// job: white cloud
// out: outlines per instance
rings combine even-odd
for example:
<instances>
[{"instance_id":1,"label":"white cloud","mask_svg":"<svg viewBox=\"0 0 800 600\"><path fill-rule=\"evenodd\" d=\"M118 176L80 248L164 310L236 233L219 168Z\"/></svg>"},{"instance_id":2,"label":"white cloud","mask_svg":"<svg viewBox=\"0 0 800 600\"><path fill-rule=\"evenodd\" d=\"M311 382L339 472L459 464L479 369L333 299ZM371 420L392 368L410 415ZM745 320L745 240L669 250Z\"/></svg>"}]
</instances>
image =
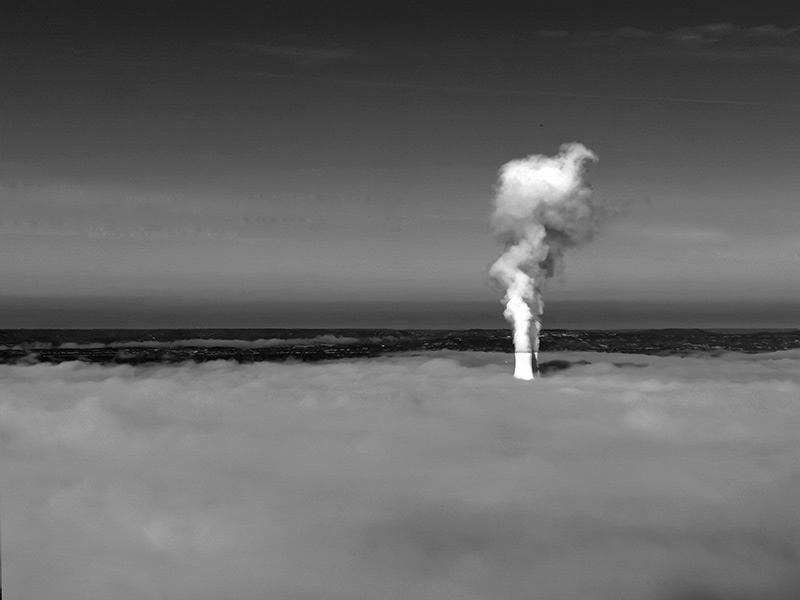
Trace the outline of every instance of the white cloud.
<instances>
[{"instance_id":1,"label":"white cloud","mask_svg":"<svg viewBox=\"0 0 800 600\"><path fill-rule=\"evenodd\" d=\"M2 484L4 588L14 598L272 598L276 599L411 598L750 598L797 598L800 541L800 351L764 355L729 355L723 358L671 358L594 354L547 356L591 361L529 384L512 379L508 354L452 353L321 364L228 364L138 367L65 364L0 367L0 428L3 457Z\"/></svg>"}]
</instances>

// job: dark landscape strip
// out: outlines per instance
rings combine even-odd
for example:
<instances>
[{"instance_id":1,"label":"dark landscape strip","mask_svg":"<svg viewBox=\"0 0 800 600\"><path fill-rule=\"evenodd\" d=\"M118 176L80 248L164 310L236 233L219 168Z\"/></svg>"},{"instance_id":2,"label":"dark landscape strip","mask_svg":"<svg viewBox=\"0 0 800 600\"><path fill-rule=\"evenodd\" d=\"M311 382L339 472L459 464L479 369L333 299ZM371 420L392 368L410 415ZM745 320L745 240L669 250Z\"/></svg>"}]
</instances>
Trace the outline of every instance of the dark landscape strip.
<instances>
[{"instance_id":1,"label":"dark landscape strip","mask_svg":"<svg viewBox=\"0 0 800 600\"><path fill-rule=\"evenodd\" d=\"M403 352L453 350L457 351L514 352L510 336L506 330L473 330L454 332L408 331L387 333L384 329L385 340L358 343L314 345L280 345L261 348L208 347L152 348L143 347L85 348L35 348L33 343L52 342L53 338L19 341L11 348L6 340L6 349L0 349L0 364L73 361L106 364L128 364L202 362L228 360L245 363L294 359L307 362L370 357ZM670 356L713 355L727 352L762 353L800 348L800 331L740 333L712 333L700 330L652 330L648 331L546 331L541 336L541 352L597 352Z\"/></svg>"}]
</instances>

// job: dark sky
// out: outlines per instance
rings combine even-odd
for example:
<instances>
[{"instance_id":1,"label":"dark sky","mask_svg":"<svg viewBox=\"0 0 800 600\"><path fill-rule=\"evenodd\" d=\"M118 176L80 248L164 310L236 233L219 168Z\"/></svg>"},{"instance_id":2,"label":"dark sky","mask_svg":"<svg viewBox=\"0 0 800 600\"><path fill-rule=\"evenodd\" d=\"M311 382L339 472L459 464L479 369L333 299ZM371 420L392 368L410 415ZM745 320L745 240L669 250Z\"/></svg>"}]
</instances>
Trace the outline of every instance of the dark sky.
<instances>
[{"instance_id":1,"label":"dark sky","mask_svg":"<svg viewBox=\"0 0 800 600\"><path fill-rule=\"evenodd\" d=\"M788 2L325 2L121 2L7 3L0 27L0 272L5 296L38 297L262 298L278 302L319 298L341 301L494 300L502 295L488 282L487 267L499 253L487 225L498 168L509 160L537 153L553 155L563 142L580 141L600 156L588 175L594 189L614 214L594 243L567 256L565 273L548 289L547 300L786 301L800 296L800 10Z\"/></svg>"}]
</instances>

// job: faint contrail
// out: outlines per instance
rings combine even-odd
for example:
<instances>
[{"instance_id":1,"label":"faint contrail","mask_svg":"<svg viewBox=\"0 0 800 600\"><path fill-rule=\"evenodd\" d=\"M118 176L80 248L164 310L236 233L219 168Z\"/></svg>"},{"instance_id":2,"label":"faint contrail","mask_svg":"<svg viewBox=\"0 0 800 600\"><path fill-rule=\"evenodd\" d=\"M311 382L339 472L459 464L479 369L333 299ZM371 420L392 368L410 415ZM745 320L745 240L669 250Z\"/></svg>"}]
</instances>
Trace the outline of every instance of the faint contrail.
<instances>
[{"instance_id":1,"label":"faint contrail","mask_svg":"<svg viewBox=\"0 0 800 600\"><path fill-rule=\"evenodd\" d=\"M481 87L420 84L401 82L392 82L281 73L260 70L181 64L87 56L72 54L59 54L47 52L30 53L53 58L65 58L97 63L156 68L189 70L258 76L267 78L300 81L319 82L391 89L409 89L450 92L495 94L500 95L528 97L560 97L567 98L685 103L774 107L800 108L800 103L769 102L653 96L615 95L550 91L518 90L503 88L487 88Z\"/></svg>"}]
</instances>

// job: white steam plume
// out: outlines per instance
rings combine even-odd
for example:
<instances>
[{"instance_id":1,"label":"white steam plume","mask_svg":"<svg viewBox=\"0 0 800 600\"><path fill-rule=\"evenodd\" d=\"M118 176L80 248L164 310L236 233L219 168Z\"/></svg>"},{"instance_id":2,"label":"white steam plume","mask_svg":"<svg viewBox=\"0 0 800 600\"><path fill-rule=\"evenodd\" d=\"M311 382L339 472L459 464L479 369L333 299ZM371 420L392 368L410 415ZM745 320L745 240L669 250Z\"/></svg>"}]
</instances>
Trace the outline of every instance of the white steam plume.
<instances>
[{"instance_id":1,"label":"white steam plume","mask_svg":"<svg viewBox=\"0 0 800 600\"><path fill-rule=\"evenodd\" d=\"M557 156L532 155L526 158L508 162L501 168L494 201L496 209L491 219L495 238L504 245L504 252L490 268L490 273L506 290L504 315L513 324L515 353L538 353L540 319L544 305L541 294L544 280L559 271L567 248L590 240L595 232L601 212L583 178L585 162L597 160L597 156L580 143L563 144ZM535 330L531 341L531 320Z\"/></svg>"}]
</instances>

